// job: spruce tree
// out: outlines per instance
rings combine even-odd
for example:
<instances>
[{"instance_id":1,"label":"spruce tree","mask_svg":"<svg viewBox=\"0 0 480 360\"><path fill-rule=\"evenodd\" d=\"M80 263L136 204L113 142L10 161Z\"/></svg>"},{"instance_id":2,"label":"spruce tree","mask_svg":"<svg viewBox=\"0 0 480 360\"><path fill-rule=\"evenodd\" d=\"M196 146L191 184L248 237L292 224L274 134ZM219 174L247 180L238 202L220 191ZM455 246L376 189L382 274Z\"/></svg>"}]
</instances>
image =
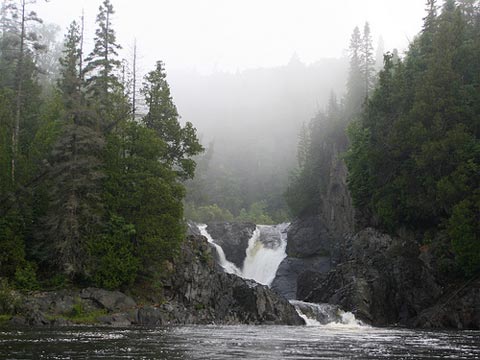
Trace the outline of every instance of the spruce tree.
<instances>
[{"instance_id":1,"label":"spruce tree","mask_svg":"<svg viewBox=\"0 0 480 360\"><path fill-rule=\"evenodd\" d=\"M362 79L362 73L361 66L362 62L361 55L362 40L360 31L358 27L355 27L351 36L349 48L350 65L347 83L346 106L347 113L351 115L359 112L363 103L365 98L364 85Z\"/></svg>"},{"instance_id":2,"label":"spruce tree","mask_svg":"<svg viewBox=\"0 0 480 360\"><path fill-rule=\"evenodd\" d=\"M370 27L367 21L364 26L362 37L360 50L361 66L361 70L363 78L364 84L364 88L365 98L368 98L374 84L375 66L375 61L373 51L372 39L371 34Z\"/></svg>"},{"instance_id":3,"label":"spruce tree","mask_svg":"<svg viewBox=\"0 0 480 360\"><path fill-rule=\"evenodd\" d=\"M62 126L62 132L49 157L48 181L50 186L49 196L50 202L47 213L42 222L42 240L39 245L38 257L52 268L61 270L70 277L86 277L88 273L89 260L87 244L101 233L103 215L101 188L101 181L104 177L101 154L105 143L103 135L99 130L98 121L95 114L84 107L81 92L82 83L80 71L80 50L81 38L78 25L73 21L65 38L63 57L60 61L62 75L58 83L66 111Z\"/></svg>"},{"instance_id":4,"label":"spruce tree","mask_svg":"<svg viewBox=\"0 0 480 360\"><path fill-rule=\"evenodd\" d=\"M115 124L126 116L129 110L125 108L125 99L123 95L123 89L118 77L121 66L121 62L118 58L118 50L122 48L116 41L116 36L112 26L112 18L114 14L113 6L109 0L104 0L99 9L96 21L98 27L95 33L94 48L85 60L87 63L84 70L86 77L86 85L89 97L89 101L97 106L102 118L104 130L108 131L112 129Z\"/></svg>"},{"instance_id":5,"label":"spruce tree","mask_svg":"<svg viewBox=\"0 0 480 360\"><path fill-rule=\"evenodd\" d=\"M203 151L203 147L199 143L196 135L196 131L192 124L188 121L183 128L179 122L179 116L171 95L169 85L166 79L166 75L163 62L158 60L155 69L146 75L142 90L149 111L143 119L144 124L149 128L154 130L159 138L163 140L167 145L167 149L164 155L163 160L170 166L175 168L180 177L185 179L194 177L195 164L191 157Z\"/></svg>"}]
</instances>

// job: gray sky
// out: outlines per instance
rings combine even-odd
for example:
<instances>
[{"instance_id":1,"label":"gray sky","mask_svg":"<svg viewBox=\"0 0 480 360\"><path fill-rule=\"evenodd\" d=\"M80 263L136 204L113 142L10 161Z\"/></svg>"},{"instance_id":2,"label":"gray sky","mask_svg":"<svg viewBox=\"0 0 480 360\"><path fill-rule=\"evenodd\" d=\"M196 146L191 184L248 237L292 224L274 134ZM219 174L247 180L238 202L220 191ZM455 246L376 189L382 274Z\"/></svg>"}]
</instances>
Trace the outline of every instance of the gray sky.
<instances>
[{"instance_id":1,"label":"gray sky","mask_svg":"<svg viewBox=\"0 0 480 360\"><path fill-rule=\"evenodd\" d=\"M113 22L120 43L125 49L124 56L128 56L134 38L136 37L143 67L149 70L157 59L165 60L168 70L189 69L206 74L216 71L233 72L250 68L278 66L286 64L295 52L305 64L311 63L321 58L342 56L347 48L350 35L355 25L363 26L365 20L370 22L374 41L382 34L387 50L394 48L403 50L420 30L424 13L424 0L204 0L112 0L116 12ZM36 10L44 21L58 23L64 30L73 19L78 19L84 7L87 22L86 37L93 38L95 27L94 21L101 0L50 0L47 4L40 0Z\"/></svg>"}]
</instances>

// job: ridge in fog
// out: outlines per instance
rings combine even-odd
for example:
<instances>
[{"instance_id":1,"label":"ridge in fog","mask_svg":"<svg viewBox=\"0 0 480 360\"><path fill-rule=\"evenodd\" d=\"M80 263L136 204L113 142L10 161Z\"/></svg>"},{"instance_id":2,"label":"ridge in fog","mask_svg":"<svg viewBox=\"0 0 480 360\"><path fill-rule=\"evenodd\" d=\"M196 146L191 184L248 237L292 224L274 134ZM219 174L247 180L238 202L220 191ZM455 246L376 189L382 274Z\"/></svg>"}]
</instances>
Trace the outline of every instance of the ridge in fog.
<instances>
[{"instance_id":1,"label":"ridge in fog","mask_svg":"<svg viewBox=\"0 0 480 360\"><path fill-rule=\"evenodd\" d=\"M203 193L205 197L202 202L195 198L194 203L216 204L238 216L243 209L248 210L253 204L261 202L271 214L285 209L283 197L290 171L296 164L297 135L302 124L308 122L316 113L324 108L332 92L341 96L344 91L348 66L348 59L322 59L310 65L304 65L294 53L288 64L280 67L252 69L236 73L216 73L208 76L184 72L171 72L169 76L177 106L183 118L195 124L204 145L212 148L209 154L210 158L205 169L199 165L196 177L204 179L202 187L190 186L187 201L195 197L197 193ZM285 221L285 214L275 219Z\"/></svg>"},{"instance_id":2,"label":"ridge in fog","mask_svg":"<svg viewBox=\"0 0 480 360\"><path fill-rule=\"evenodd\" d=\"M203 74L209 74L221 71L232 72L261 67L277 67L287 62L293 52L297 52L304 63L311 64L324 57L341 57L347 47L353 27L368 21L376 34L382 34L386 48L405 50L421 28L425 8L423 0L340 0L332 1L310 0L201 0L166 0L160 1L138 0L113 0L115 11L113 22L119 42L124 46L123 56L128 56L133 43L133 38L137 39L144 70L150 69L159 58L164 61L168 70L179 69L193 69ZM86 34L90 37L95 27L94 20L101 0L50 0L49 2L39 1L35 6L40 17L46 22L58 23L63 31L73 19L79 19L84 8L86 23Z\"/></svg>"}]
</instances>

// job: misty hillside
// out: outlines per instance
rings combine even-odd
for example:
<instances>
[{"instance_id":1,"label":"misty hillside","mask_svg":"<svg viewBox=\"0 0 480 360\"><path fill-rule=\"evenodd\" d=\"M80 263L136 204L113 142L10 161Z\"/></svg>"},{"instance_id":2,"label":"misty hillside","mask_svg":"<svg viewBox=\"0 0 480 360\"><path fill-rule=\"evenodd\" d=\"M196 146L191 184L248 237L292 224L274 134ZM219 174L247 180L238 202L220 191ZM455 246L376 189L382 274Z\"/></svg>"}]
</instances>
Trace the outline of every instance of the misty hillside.
<instances>
[{"instance_id":1,"label":"misty hillside","mask_svg":"<svg viewBox=\"0 0 480 360\"><path fill-rule=\"evenodd\" d=\"M264 200L272 212L283 208L282 194L285 188L289 171L296 165L297 136L302 124L308 122L319 110L324 108L332 92L342 95L345 87L348 65L348 59L324 59L309 65L303 64L295 54L288 64L282 67L253 69L234 74L226 73L215 73L209 76L204 76L190 72L173 72L168 75L174 98L183 119L194 123L204 146L213 146L212 156L205 173L196 175L204 177L207 189L202 189L209 194L199 205L216 204L229 210L236 216L242 208L247 209L252 203ZM234 196L242 199L225 198L225 192L229 192ZM223 192L217 191L220 186Z\"/></svg>"}]
</instances>

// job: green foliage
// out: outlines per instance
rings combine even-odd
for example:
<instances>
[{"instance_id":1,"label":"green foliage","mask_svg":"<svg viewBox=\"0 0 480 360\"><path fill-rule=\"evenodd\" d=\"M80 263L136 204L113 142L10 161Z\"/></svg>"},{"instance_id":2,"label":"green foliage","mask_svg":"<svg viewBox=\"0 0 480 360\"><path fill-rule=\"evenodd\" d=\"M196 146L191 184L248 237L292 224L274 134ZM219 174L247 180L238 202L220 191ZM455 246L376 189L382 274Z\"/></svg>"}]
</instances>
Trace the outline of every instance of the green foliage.
<instances>
[{"instance_id":1,"label":"green foliage","mask_svg":"<svg viewBox=\"0 0 480 360\"><path fill-rule=\"evenodd\" d=\"M274 222L265 212L267 206L265 201L261 201L252 204L247 211L243 208L237 218L237 221L249 222L253 222L257 224L273 224Z\"/></svg>"},{"instance_id":2,"label":"green foliage","mask_svg":"<svg viewBox=\"0 0 480 360\"><path fill-rule=\"evenodd\" d=\"M12 315L16 313L20 305L20 297L9 284L6 278L0 278L0 314L8 315Z\"/></svg>"},{"instance_id":3,"label":"green foliage","mask_svg":"<svg viewBox=\"0 0 480 360\"><path fill-rule=\"evenodd\" d=\"M195 167L195 162L190 158L200 153L204 150L197 138L196 134L196 130L191 123L187 122L184 127L181 127L177 110L170 93L170 88L166 79L166 75L163 62L158 60L155 69L146 75L142 90L148 107L148 112L143 119L143 121L147 128L154 130L158 137L164 141L166 148L162 158L169 166L177 168L178 176L184 179L189 179L193 178Z\"/></svg>"},{"instance_id":4,"label":"green foliage","mask_svg":"<svg viewBox=\"0 0 480 360\"><path fill-rule=\"evenodd\" d=\"M446 1L441 14L437 15L435 2L431 0L425 21L424 30L411 46L409 52L402 61L394 60L392 55L385 55L385 66L379 77L378 85L359 120L349 127L350 147L346 156L346 162L349 170L348 183L357 211L366 223L381 227L393 233L403 226L421 234L425 232L435 234L431 239L444 245L434 244L441 262L451 270L450 258L453 251L457 263L468 277L478 272L480 264L478 231L478 186L480 182L479 109L478 105L480 81L480 39L469 10L457 7L453 1ZM450 237L450 241L442 241L443 233Z\"/></svg>"},{"instance_id":5,"label":"green foliage","mask_svg":"<svg viewBox=\"0 0 480 360\"><path fill-rule=\"evenodd\" d=\"M30 262L26 262L24 266L17 268L14 277L14 281L17 288L24 290L39 290L39 284L37 280L36 271L36 266Z\"/></svg>"},{"instance_id":6,"label":"green foliage","mask_svg":"<svg viewBox=\"0 0 480 360\"><path fill-rule=\"evenodd\" d=\"M72 307L70 311L61 317L70 321L77 324L86 325L92 325L98 322L98 318L106 314L108 312L104 309L89 311L87 311L84 307L82 302L79 299Z\"/></svg>"},{"instance_id":7,"label":"green foliage","mask_svg":"<svg viewBox=\"0 0 480 360\"><path fill-rule=\"evenodd\" d=\"M452 247L459 265L467 276L472 276L480 271L480 191L477 190L476 194L472 198L466 199L454 206L452 214L448 221L447 230L452 242Z\"/></svg>"},{"instance_id":8,"label":"green foliage","mask_svg":"<svg viewBox=\"0 0 480 360\"><path fill-rule=\"evenodd\" d=\"M109 223L107 232L100 237L90 240L89 247L89 253L93 263L91 271L94 284L99 287L109 289L115 289L128 287L132 285L136 277L139 265L139 260L134 254L133 240L136 232L133 224L126 224L124 219L116 216L113 216Z\"/></svg>"},{"instance_id":9,"label":"green foliage","mask_svg":"<svg viewBox=\"0 0 480 360\"><path fill-rule=\"evenodd\" d=\"M0 276L10 278L14 276L17 269L23 265L25 261L25 250L24 239L22 235L23 229L20 222L18 222L19 214L15 212L10 214L6 217L0 218Z\"/></svg>"},{"instance_id":10,"label":"green foliage","mask_svg":"<svg viewBox=\"0 0 480 360\"><path fill-rule=\"evenodd\" d=\"M192 157L203 150L196 136L196 130L189 122L180 127L178 114L171 95L162 64L145 79L148 115L142 124L130 120L128 97L119 76L118 45L112 23L113 7L109 0L104 0L99 10L93 51L86 59L82 59L82 37L78 24L72 23L65 37L56 88L41 93L34 54L37 49L31 30L21 35L21 8L6 1L0 21L3 29L0 40L0 274L21 289L30 290L39 288L38 276L41 284L48 288L60 288L73 284L92 284L111 289L130 286L139 279L144 282L150 281L152 289L160 284L149 280L160 279L168 263L178 254L184 235L183 208L184 188L181 181L194 175L195 165ZM32 12L27 20L38 20ZM25 41L22 49L19 40L22 35Z\"/></svg>"},{"instance_id":11,"label":"green foliage","mask_svg":"<svg viewBox=\"0 0 480 360\"><path fill-rule=\"evenodd\" d=\"M185 218L192 221L199 223L204 223L212 221L225 221L229 222L234 220L233 216L229 210L223 209L216 205L217 204L196 207L191 203L187 203L185 206Z\"/></svg>"}]
</instances>

